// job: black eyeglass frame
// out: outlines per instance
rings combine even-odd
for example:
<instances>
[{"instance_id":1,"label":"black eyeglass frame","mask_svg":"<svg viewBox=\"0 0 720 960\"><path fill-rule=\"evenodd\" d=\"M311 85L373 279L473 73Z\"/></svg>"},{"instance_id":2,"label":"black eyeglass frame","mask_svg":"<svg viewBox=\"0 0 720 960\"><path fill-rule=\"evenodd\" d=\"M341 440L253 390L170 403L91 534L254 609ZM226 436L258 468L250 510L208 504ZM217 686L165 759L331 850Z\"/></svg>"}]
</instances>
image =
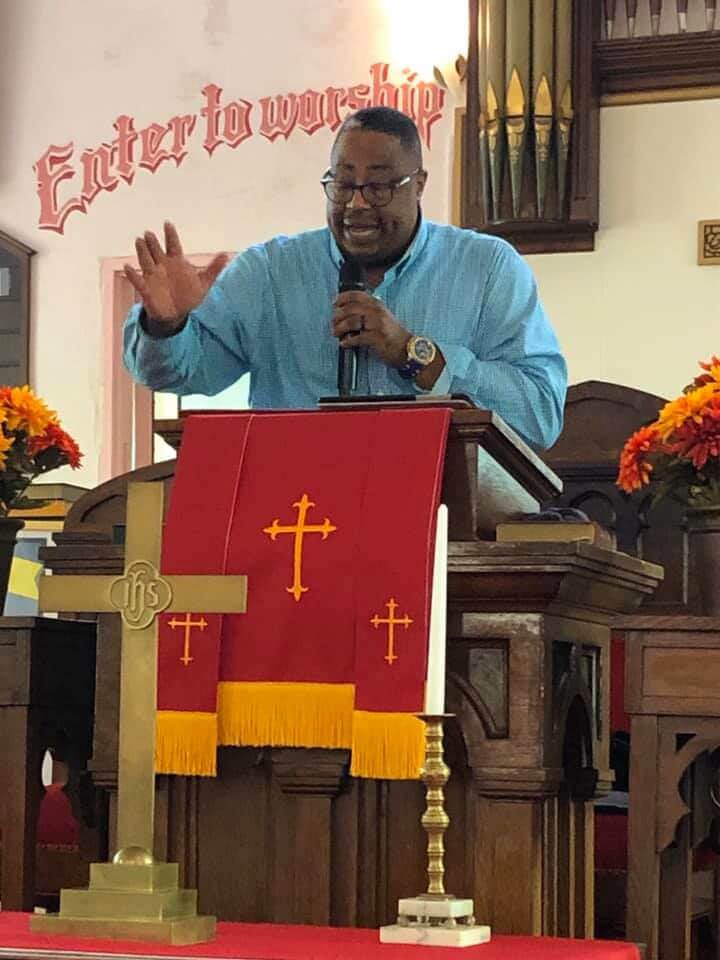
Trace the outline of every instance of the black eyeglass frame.
<instances>
[{"instance_id":1,"label":"black eyeglass frame","mask_svg":"<svg viewBox=\"0 0 720 960\"><path fill-rule=\"evenodd\" d=\"M401 178L384 183L374 182L369 182L362 184L342 184L334 178L329 170L320 181L328 201L338 206L345 206L352 201L356 191L360 191L363 198L370 207L383 207L388 205L393 201L396 190L410 182L414 176L421 172L423 168L418 168ZM390 190L389 198L381 202L375 202L365 193L368 188L381 188ZM346 200L336 200L329 194L328 189L332 184L336 184L347 193Z\"/></svg>"}]
</instances>

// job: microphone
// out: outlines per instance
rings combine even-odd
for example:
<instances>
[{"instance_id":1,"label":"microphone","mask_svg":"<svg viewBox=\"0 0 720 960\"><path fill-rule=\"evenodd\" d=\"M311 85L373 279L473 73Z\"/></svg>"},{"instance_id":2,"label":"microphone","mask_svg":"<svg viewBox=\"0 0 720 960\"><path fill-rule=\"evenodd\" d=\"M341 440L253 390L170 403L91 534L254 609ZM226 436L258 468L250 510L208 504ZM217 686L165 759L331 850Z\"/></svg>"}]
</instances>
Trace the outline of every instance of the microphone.
<instances>
[{"instance_id":1,"label":"microphone","mask_svg":"<svg viewBox=\"0 0 720 960\"><path fill-rule=\"evenodd\" d=\"M350 349L339 346L337 376L337 384L339 396L344 397L349 396L356 392L359 348L355 347ZM365 272L361 264L354 260L345 260L340 268L338 293L356 290L361 291L366 291L366 279Z\"/></svg>"}]
</instances>

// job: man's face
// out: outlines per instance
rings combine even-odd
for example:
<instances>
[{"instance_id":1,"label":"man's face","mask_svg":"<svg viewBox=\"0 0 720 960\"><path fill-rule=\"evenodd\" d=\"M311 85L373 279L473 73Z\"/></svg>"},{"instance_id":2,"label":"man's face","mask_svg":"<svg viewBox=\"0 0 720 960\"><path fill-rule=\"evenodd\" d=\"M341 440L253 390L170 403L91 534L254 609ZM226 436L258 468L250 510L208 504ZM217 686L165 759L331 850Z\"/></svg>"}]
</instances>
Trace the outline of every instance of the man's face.
<instances>
[{"instance_id":1,"label":"man's face","mask_svg":"<svg viewBox=\"0 0 720 960\"><path fill-rule=\"evenodd\" d=\"M372 207L357 190L346 205L327 202L327 219L328 225L343 253L367 265L389 261L401 255L412 237L418 218L419 204L426 178L425 171L420 171L407 183L397 188L390 203L380 207ZM384 133L351 127L340 136L333 147L330 172L334 180L347 184L388 183L399 180L412 173L419 165L414 155L403 146L397 137Z\"/></svg>"}]
</instances>

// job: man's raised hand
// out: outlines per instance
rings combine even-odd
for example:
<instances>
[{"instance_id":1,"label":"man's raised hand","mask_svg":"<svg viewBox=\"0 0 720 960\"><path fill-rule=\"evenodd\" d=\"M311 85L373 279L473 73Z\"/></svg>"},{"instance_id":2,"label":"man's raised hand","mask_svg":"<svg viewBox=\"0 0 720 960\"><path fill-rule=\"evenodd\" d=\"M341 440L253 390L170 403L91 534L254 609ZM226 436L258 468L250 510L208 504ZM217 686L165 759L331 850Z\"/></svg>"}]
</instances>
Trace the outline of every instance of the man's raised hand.
<instances>
[{"instance_id":1,"label":"man's raised hand","mask_svg":"<svg viewBox=\"0 0 720 960\"><path fill-rule=\"evenodd\" d=\"M188 313L201 303L220 272L228 262L227 254L218 254L201 272L185 257L177 231L172 223L164 222L165 251L154 233L147 231L134 242L141 272L126 263L124 273L142 299L145 310L155 332L170 334L182 326Z\"/></svg>"}]
</instances>

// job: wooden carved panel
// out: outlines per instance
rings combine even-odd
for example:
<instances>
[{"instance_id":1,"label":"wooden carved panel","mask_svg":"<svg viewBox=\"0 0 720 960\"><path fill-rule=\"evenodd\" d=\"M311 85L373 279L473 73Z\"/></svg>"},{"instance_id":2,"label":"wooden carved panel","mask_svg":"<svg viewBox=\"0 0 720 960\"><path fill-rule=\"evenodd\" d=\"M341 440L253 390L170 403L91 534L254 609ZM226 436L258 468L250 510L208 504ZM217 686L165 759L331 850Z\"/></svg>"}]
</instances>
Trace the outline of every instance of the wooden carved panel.
<instances>
[{"instance_id":1,"label":"wooden carved panel","mask_svg":"<svg viewBox=\"0 0 720 960\"><path fill-rule=\"evenodd\" d=\"M670 613L686 613L693 599L693 585L687 578L687 540L683 506L668 500L652 505L652 486L629 497L616 486L619 456L623 445L629 436L641 426L654 420L665 402L663 398L635 389L598 381L588 381L569 387L566 401L564 429L557 443L543 455L546 462L563 480L564 492L553 504L578 508L611 531L618 550L661 565L665 568L665 578L653 595L644 602L642 610Z\"/></svg>"},{"instance_id":2,"label":"wooden carved panel","mask_svg":"<svg viewBox=\"0 0 720 960\"><path fill-rule=\"evenodd\" d=\"M603 38L594 45L603 104L686 99L718 95L720 91L720 19L715 0L636 0L632 3L620 3L615 0L604 0Z\"/></svg>"}]
</instances>

